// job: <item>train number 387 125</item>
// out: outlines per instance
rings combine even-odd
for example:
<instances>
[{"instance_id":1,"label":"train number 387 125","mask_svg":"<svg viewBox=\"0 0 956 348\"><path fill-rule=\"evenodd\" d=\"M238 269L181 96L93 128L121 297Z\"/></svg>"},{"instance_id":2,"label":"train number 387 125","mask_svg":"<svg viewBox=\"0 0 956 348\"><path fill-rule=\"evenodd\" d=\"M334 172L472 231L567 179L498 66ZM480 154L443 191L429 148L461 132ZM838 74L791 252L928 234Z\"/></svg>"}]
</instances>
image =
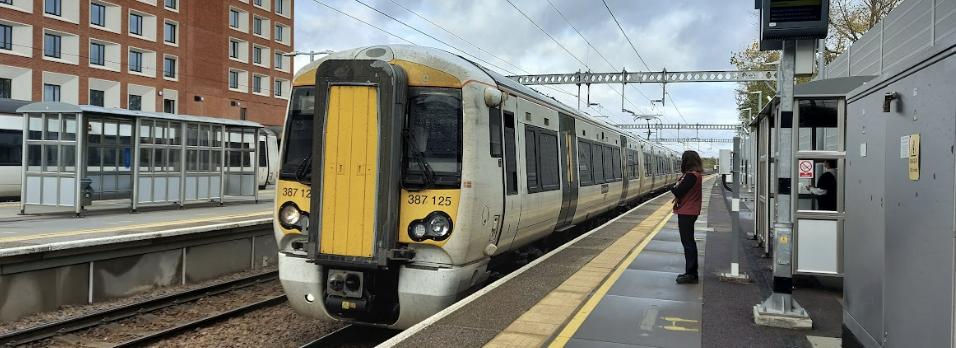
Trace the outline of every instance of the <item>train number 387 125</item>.
<instances>
[{"instance_id":1,"label":"train number 387 125","mask_svg":"<svg viewBox=\"0 0 956 348\"><path fill-rule=\"evenodd\" d=\"M451 197L447 196L434 196L413 194L408 196L406 203L416 205L423 205L428 204L440 206L449 206L453 203Z\"/></svg>"},{"instance_id":2,"label":"train number 387 125","mask_svg":"<svg viewBox=\"0 0 956 348\"><path fill-rule=\"evenodd\" d=\"M294 197L311 198L311 189L286 188L282 188L282 196L287 197Z\"/></svg>"}]
</instances>

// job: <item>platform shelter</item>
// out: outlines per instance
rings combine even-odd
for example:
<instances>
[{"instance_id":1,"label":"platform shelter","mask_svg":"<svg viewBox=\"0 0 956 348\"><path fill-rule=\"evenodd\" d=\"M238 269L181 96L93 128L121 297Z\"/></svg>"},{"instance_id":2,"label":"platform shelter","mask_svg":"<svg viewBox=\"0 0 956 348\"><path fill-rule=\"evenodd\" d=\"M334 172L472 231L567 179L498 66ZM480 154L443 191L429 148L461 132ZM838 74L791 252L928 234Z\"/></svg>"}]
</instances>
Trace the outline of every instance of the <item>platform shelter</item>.
<instances>
[{"instance_id":1,"label":"platform shelter","mask_svg":"<svg viewBox=\"0 0 956 348\"><path fill-rule=\"evenodd\" d=\"M259 143L256 139L262 125L248 121L117 109L53 102L39 102L26 105L17 110L23 117L23 137L21 213L30 205L74 208L76 216L80 216L83 209L97 200L130 199L132 213L143 203L176 203L182 209L186 201L217 201L222 205L224 196L253 196L258 200L257 179Z\"/></svg>"}]
</instances>

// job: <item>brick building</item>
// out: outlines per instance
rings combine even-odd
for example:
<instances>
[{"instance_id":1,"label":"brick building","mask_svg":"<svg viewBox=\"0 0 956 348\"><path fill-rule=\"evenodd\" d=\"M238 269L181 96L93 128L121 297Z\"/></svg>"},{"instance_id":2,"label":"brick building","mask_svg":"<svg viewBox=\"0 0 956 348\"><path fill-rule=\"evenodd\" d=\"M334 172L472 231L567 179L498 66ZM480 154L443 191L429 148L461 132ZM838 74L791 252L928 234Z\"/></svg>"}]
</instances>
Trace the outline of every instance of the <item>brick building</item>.
<instances>
[{"instance_id":1,"label":"brick building","mask_svg":"<svg viewBox=\"0 0 956 348\"><path fill-rule=\"evenodd\" d=\"M293 51L293 0L0 0L0 97L35 101L56 100L69 103L248 120L267 125L281 125L286 106L291 89L292 59L283 55Z\"/></svg>"}]
</instances>

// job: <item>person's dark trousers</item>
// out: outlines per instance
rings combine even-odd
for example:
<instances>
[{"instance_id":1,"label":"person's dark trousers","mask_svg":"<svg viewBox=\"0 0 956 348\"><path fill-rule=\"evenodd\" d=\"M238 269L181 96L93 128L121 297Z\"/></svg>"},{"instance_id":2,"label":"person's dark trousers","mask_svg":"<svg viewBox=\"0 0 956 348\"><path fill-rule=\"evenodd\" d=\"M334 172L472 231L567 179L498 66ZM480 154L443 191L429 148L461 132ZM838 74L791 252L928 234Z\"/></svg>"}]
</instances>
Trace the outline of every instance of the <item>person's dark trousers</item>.
<instances>
[{"instance_id":1,"label":"person's dark trousers","mask_svg":"<svg viewBox=\"0 0 956 348\"><path fill-rule=\"evenodd\" d=\"M681 242L683 246L686 265L686 274L695 276L698 276L698 251L695 239L694 238L694 225L699 215L678 215L678 223Z\"/></svg>"}]
</instances>

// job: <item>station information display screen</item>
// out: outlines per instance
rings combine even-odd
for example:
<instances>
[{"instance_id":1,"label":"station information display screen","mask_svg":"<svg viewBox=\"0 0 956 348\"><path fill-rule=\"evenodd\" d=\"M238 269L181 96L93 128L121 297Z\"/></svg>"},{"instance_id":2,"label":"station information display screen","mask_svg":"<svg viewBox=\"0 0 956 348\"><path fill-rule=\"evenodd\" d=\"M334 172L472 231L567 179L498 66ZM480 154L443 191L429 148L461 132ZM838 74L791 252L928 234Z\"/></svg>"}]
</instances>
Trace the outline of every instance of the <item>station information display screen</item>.
<instances>
[{"instance_id":1,"label":"station information display screen","mask_svg":"<svg viewBox=\"0 0 956 348\"><path fill-rule=\"evenodd\" d=\"M822 13L823 0L770 0L770 23L785 22L796 22L821 21Z\"/></svg>"}]
</instances>

